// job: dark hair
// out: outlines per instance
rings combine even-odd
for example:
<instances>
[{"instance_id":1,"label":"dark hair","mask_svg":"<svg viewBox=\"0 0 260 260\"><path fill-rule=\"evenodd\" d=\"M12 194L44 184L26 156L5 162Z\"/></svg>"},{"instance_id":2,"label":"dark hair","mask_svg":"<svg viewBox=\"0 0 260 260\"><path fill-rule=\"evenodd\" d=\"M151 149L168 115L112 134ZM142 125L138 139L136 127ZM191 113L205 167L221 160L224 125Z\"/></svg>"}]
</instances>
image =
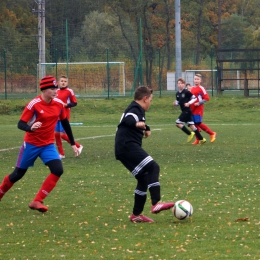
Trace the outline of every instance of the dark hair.
<instances>
[{"instance_id":1,"label":"dark hair","mask_svg":"<svg viewBox=\"0 0 260 260\"><path fill-rule=\"evenodd\" d=\"M180 78L177 79L177 83L179 81L184 84L185 84L185 80L184 79L180 77Z\"/></svg>"},{"instance_id":2,"label":"dark hair","mask_svg":"<svg viewBox=\"0 0 260 260\"><path fill-rule=\"evenodd\" d=\"M187 86L191 86L190 82L189 84L188 82L186 85L187 88Z\"/></svg>"},{"instance_id":3,"label":"dark hair","mask_svg":"<svg viewBox=\"0 0 260 260\"><path fill-rule=\"evenodd\" d=\"M146 96L150 97L153 92L153 90L146 86L142 86L138 87L135 91L134 96L134 100L142 100L143 97Z\"/></svg>"},{"instance_id":4,"label":"dark hair","mask_svg":"<svg viewBox=\"0 0 260 260\"><path fill-rule=\"evenodd\" d=\"M195 74L195 76L202 78L202 75L200 74Z\"/></svg>"}]
</instances>

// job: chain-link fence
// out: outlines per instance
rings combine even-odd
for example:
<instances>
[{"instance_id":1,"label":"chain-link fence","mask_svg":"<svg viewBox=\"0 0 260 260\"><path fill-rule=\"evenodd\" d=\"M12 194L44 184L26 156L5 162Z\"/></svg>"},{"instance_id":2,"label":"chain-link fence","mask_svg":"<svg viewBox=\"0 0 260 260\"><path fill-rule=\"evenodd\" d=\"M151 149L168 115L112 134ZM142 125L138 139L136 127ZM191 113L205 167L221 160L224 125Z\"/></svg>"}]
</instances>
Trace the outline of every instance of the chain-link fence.
<instances>
[{"instance_id":1,"label":"chain-link fence","mask_svg":"<svg viewBox=\"0 0 260 260\"><path fill-rule=\"evenodd\" d=\"M0 42L3 43L0 50L0 99L21 98L30 98L38 93L38 86L40 78L47 73L58 77L63 74L68 75L71 87L81 96L87 97L132 95L135 88L141 84L150 85L158 95L172 95L176 88L175 80L170 79L168 74L175 71L175 54L174 43L170 44L169 49L164 48L155 48L140 40L139 32L130 27L126 27L124 34L116 29L110 33L102 31L93 32L83 26L78 29L72 24L67 26L63 25L52 29L52 34L46 31L46 64L39 64L38 41L38 36L27 37L26 39L20 38L20 42L5 39L7 34L0 34ZM216 70L216 55L212 49L208 55L205 53L199 67L195 63L195 49L183 48L183 77L192 84L194 73L199 72L203 77L203 86L214 94L216 91L218 82ZM224 95L229 90L244 90L242 73L234 70L229 74L234 80L225 83L222 87ZM253 85L258 86L259 82L257 78Z\"/></svg>"}]
</instances>

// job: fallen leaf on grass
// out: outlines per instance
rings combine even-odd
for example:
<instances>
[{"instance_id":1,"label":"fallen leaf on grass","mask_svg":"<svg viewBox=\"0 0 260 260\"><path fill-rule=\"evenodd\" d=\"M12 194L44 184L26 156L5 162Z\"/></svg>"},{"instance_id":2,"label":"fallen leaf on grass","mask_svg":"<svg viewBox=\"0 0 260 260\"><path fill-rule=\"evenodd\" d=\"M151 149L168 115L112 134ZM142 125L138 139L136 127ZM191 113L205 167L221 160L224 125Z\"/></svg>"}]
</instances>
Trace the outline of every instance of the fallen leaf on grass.
<instances>
[{"instance_id":1,"label":"fallen leaf on grass","mask_svg":"<svg viewBox=\"0 0 260 260\"><path fill-rule=\"evenodd\" d=\"M248 221L249 221L249 218L247 217L245 218L239 218L235 220L235 222Z\"/></svg>"}]
</instances>

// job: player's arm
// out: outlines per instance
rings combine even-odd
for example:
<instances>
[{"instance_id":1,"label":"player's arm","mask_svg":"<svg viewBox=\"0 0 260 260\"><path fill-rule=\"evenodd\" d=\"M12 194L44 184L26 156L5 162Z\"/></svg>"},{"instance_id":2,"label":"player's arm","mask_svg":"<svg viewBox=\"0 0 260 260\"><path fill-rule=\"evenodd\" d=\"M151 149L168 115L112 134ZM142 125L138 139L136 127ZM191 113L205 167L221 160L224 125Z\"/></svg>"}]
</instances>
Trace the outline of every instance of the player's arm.
<instances>
[{"instance_id":1,"label":"player's arm","mask_svg":"<svg viewBox=\"0 0 260 260\"><path fill-rule=\"evenodd\" d=\"M208 100L209 102L209 99L208 95L209 94L205 95L198 101L200 102L197 102L197 106L205 104Z\"/></svg>"},{"instance_id":2,"label":"player's arm","mask_svg":"<svg viewBox=\"0 0 260 260\"><path fill-rule=\"evenodd\" d=\"M196 102L197 100L196 96L191 93L192 92L187 92L188 96L188 98L190 98L189 102L185 103L184 106L187 107L188 107Z\"/></svg>"},{"instance_id":3,"label":"player's arm","mask_svg":"<svg viewBox=\"0 0 260 260\"><path fill-rule=\"evenodd\" d=\"M189 102L187 103L190 105L196 102L197 100L196 96L191 94L191 98Z\"/></svg>"},{"instance_id":4,"label":"player's arm","mask_svg":"<svg viewBox=\"0 0 260 260\"><path fill-rule=\"evenodd\" d=\"M139 120L139 118L137 114L130 112L128 112L124 117L122 123L127 126L130 127L135 128L135 127L144 129L145 131L145 122Z\"/></svg>"},{"instance_id":5,"label":"player's arm","mask_svg":"<svg viewBox=\"0 0 260 260\"><path fill-rule=\"evenodd\" d=\"M209 96L205 88L201 86L202 87L200 87L202 91L202 96L201 94L202 99L200 101L201 103L199 104L203 104L210 100Z\"/></svg>"},{"instance_id":6,"label":"player's arm","mask_svg":"<svg viewBox=\"0 0 260 260\"><path fill-rule=\"evenodd\" d=\"M31 127L31 126L27 124L28 123L20 119L17 125L17 127L21 130L28 132L32 132Z\"/></svg>"},{"instance_id":7,"label":"player's arm","mask_svg":"<svg viewBox=\"0 0 260 260\"><path fill-rule=\"evenodd\" d=\"M179 97L176 93L176 99L177 100L173 101L173 105L175 106L179 106Z\"/></svg>"},{"instance_id":8,"label":"player's arm","mask_svg":"<svg viewBox=\"0 0 260 260\"><path fill-rule=\"evenodd\" d=\"M144 126L146 127L144 133L144 138L146 138L151 135L151 131L149 126L147 125Z\"/></svg>"},{"instance_id":9,"label":"player's arm","mask_svg":"<svg viewBox=\"0 0 260 260\"><path fill-rule=\"evenodd\" d=\"M74 107L77 106L77 101L76 96L75 96L73 91L71 89L72 92L69 98L70 102L65 104L65 107L68 108Z\"/></svg>"},{"instance_id":10,"label":"player's arm","mask_svg":"<svg viewBox=\"0 0 260 260\"><path fill-rule=\"evenodd\" d=\"M199 101L200 104L203 104L207 102L208 100L209 102L209 95L207 94L205 95L203 95L202 100Z\"/></svg>"},{"instance_id":11,"label":"player's arm","mask_svg":"<svg viewBox=\"0 0 260 260\"><path fill-rule=\"evenodd\" d=\"M33 132L35 131L42 126L42 123L40 122L35 122L31 124L29 124L26 122L20 119L17 126L18 126L19 129L27 132Z\"/></svg>"},{"instance_id":12,"label":"player's arm","mask_svg":"<svg viewBox=\"0 0 260 260\"><path fill-rule=\"evenodd\" d=\"M67 118L66 118L62 120L60 120L60 121L62 125L62 126L64 129L69 138L71 146L75 145L75 143L71 127Z\"/></svg>"},{"instance_id":13,"label":"player's arm","mask_svg":"<svg viewBox=\"0 0 260 260\"><path fill-rule=\"evenodd\" d=\"M71 102L64 105L66 108L71 108L77 106L77 102Z\"/></svg>"}]
</instances>

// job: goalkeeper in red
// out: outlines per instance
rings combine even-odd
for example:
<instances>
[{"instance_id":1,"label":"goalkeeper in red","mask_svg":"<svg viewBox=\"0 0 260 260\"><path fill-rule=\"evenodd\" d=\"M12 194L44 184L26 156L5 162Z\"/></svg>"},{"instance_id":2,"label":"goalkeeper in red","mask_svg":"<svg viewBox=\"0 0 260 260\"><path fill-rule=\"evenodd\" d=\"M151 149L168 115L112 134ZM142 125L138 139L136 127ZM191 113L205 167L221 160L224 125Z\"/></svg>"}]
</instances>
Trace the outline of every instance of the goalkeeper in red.
<instances>
[{"instance_id":1,"label":"goalkeeper in red","mask_svg":"<svg viewBox=\"0 0 260 260\"><path fill-rule=\"evenodd\" d=\"M149 126L146 125L145 120L145 113L149 108L153 97L152 90L145 86L141 86L136 89L134 96L134 101L127 107L122 116L116 133L115 144L115 157L130 171L137 181L137 185L134 194L134 204L133 211L130 217L130 221L135 223L138 222L155 222L151 219L141 214L147 199L147 190L149 190L152 205L150 211L154 214L158 213L163 210L167 210L173 207L175 203L164 203L160 202L161 197L160 190L159 173L160 169L159 166L147 152L141 147L143 138L150 136L151 132Z\"/></svg>"},{"instance_id":2,"label":"goalkeeper in red","mask_svg":"<svg viewBox=\"0 0 260 260\"><path fill-rule=\"evenodd\" d=\"M54 144L54 130L58 120L60 118L62 125L70 139L71 146L77 157L79 153L74 141L73 135L71 129L62 101L56 98L55 99L57 88L56 79L51 76L45 76L40 82L40 86L41 94L29 102L24 109L18 124L18 129L25 131L24 142L20 149L15 167L12 173L5 176L0 186L0 201L12 186L24 176L28 168L33 166L36 159L39 157L49 169L50 173L44 181L33 201L29 204L29 208L43 212L47 211L48 207L43 204L43 201L56 185L60 177L63 173L63 168L61 160Z\"/></svg>"},{"instance_id":3,"label":"goalkeeper in red","mask_svg":"<svg viewBox=\"0 0 260 260\"><path fill-rule=\"evenodd\" d=\"M201 87L202 78L201 74L196 74L194 77L194 82L195 86L192 87L190 91L197 99L197 101L190 106L192 113L192 117L196 127L199 131L201 129L210 135L210 142L213 143L216 139L216 135L217 133L212 131L206 124L202 123L203 119L204 105L208 100L209 102L209 96L206 90L202 85ZM200 139L196 138L195 142L193 142L194 145L199 144L199 140Z\"/></svg>"}]
</instances>

